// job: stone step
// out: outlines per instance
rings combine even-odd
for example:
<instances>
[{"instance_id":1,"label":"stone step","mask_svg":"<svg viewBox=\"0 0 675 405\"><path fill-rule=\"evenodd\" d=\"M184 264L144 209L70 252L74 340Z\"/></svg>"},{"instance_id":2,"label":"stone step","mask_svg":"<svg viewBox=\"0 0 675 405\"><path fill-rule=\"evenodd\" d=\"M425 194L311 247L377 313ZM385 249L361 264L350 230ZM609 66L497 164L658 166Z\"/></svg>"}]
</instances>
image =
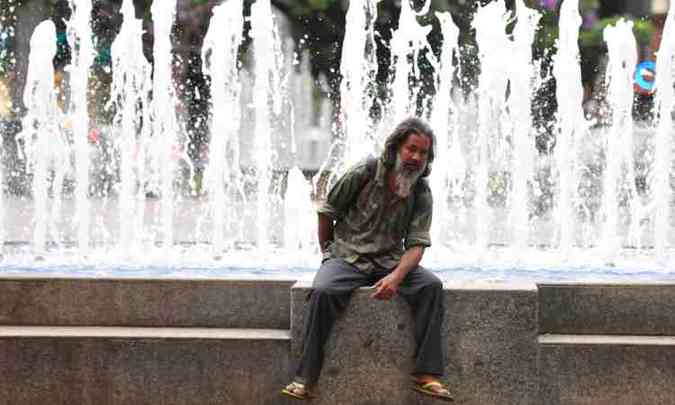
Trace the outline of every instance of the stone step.
<instances>
[{"instance_id":1,"label":"stone step","mask_svg":"<svg viewBox=\"0 0 675 405\"><path fill-rule=\"evenodd\" d=\"M619 335L568 335L547 334L538 336L538 341L539 345L560 346L619 346L671 346L675 347L675 337L671 336L641 336Z\"/></svg>"},{"instance_id":2,"label":"stone step","mask_svg":"<svg viewBox=\"0 0 675 405\"><path fill-rule=\"evenodd\" d=\"M268 329L215 328L174 328L164 327L160 328L154 327L67 327L37 326L1 326L0 331L0 338L106 338L113 339L117 338L140 339L205 339L238 340L290 340L290 330Z\"/></svg>"},{"instance_id":3,"label":"stone step","mask_svg":"<svg viewBox=\"0 0 675 405\"><path fill-rule=\"evenodd\" d=\"M444 283L445 315L443 329L443 352L446 359L445 378L455 396L455 403L467 405L537 405L537 378L536 361L537 353L536 288L534 284L519 284L463 283ZM343 316L338 319L327 344L325 364L319 381L320 394L312 401L313 405L354 404L434 404L439 402L424 398L411 390L410 373L413 369L415 345L413 316L410 308L403 298L397 297L389 303L371 299L372 289L362 288L355 292ZM292 353L294 360L299 357L302 340L302 330L311 283L299 282L292 288Z\"/></svg>"},{"instance_id":4,"label":"stone step","mask_svg":"<svg viewBox=\"0 0 675 405\"><path fill-rule=\"evenodd\" d=\"M47 327L3 326L0 332L0 403L30 405L99 405L166 404L195 405L214 404L269 405L287 403L279 395L280 388L289 381L290 334L288 330L257 329L77 327Z\"/></svg>"},{"instance_id":5,"label":"stone step","mask_svg":"<svg viewBox=\"0 0 675 405\"><path fill-rule=\"evenodd\" d=\"M117 279L85 278L41 278L5 277L0 279L0 325L106 326L190 327L247 328L290 329L290 288L295 281L196 279L153 279L125 278Z\"/></svg>"},{"instance_id":6,"label":"stone step","mask_svg":"<svg viewBox=\"0 0 675 405\"><path fill-rule=\"evenodd\" d=\"M624 335L675 335L675 285L657 284L625 285L597 284L539 284L539 331L543 334L573 334Z\"/></svg>"},{"instance_id":7,"label":"stone step","mask_svg":"<svg viewBox=\"0 0 675 405\"><path fill-rule=\"evenodd\" d=\"M671 405L675 404L675 367L675 336L628 336L606 335L543 335L539 337L540 403L548 405L637 405L648 404Z\"/></svg>"}]
</instances>

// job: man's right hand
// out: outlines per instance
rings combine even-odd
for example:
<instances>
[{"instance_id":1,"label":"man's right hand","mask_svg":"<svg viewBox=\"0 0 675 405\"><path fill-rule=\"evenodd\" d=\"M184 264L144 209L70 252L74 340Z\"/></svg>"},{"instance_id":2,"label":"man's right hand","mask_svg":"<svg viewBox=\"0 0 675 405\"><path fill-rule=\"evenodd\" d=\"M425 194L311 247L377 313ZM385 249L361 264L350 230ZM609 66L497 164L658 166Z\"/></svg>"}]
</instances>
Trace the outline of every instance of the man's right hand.
<instances>
[{"instance_id":1,"label":"man's right hand","mask_svg":"<svg viewBox=\"0 0 675 405\"><path fill-rule=\"evenodd\" d=\"M373 286L376 290L371 296L371 298L382 300L388 300L397 294L397 290L401 280L396 272L392 272L386 276L381 279Z\"/></svg>"}]
</instances>

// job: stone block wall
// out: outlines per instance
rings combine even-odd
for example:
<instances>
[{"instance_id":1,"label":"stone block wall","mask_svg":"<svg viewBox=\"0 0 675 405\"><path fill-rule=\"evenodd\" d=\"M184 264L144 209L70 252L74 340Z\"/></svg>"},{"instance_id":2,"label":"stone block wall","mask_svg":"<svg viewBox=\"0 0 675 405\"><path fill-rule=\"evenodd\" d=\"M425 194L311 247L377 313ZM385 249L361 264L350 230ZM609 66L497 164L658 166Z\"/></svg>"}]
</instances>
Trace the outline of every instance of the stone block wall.
<instances>
[{"instance_id":1,"label":"stone block wall","mask_svg":"<svg viewBox=\"0 0 675 405\"><path fill-rule=\"evenodd\" d=\"M446 379L458 403L475 405L508 404L537 404L537 294L535 285L473 285L445 284L445 317L443 329L446 363ZM370 290L362 289L355 293L349 306L337 323L326 348L326 358L319 384L320 393L313 404L402 404L425 403L426 399L411 390L410 373L414 364L414 344L412 314L404 300L396 297L391 303L369 299ZM292 357L297 361L300 352L307 294L311 291L309 283L297 283L292 290L292 317L291 321Z\"/></svg>"},{"instance_id":2,"label":"stone block wall","mask_svg":"<svg viewBox=\"0 0 675 405\"><path fill-rule=\"evenodd\" d=\"M297 404L279 395L280 388L291 379L302 343L302 331L310 283L288 281L88 279L45 279L13 277L0 279L0 405L143 404L184 405L212 404L253 405ZM443 324L445 379L455 396L455 403L471 405L675 405L675 331L675 285L510 284L504 283L453 282L443 285L446 314ZM372 290L359 289L338 321L326 347L326 359L313 405L392 405L431 404L438 403L413 391L410 379L415 347L411 309L400 297L386 303L368 298Z\"/></svg>"}]
</instances>

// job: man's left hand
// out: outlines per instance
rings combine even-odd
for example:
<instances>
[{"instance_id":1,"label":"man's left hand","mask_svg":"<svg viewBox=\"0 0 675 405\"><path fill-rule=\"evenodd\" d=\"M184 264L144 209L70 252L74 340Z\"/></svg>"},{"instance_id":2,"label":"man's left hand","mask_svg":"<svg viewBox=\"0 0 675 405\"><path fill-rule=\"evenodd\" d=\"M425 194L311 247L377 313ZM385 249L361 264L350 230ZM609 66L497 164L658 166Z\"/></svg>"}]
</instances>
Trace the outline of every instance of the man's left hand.
<instances>
[{"instance_id":1,"label":"man's left hand","mask_svg":"<svg viewBox=\"0 0 675 405\"><path fill-rule=\"evenodd\" d=\"M401 279L396 272L392 272L386 276L381 279L373 286L376 290L370 297L381 300L388 300L397 294L397 289L400 283L401 283Z\"/></svg>"}]
</instances>

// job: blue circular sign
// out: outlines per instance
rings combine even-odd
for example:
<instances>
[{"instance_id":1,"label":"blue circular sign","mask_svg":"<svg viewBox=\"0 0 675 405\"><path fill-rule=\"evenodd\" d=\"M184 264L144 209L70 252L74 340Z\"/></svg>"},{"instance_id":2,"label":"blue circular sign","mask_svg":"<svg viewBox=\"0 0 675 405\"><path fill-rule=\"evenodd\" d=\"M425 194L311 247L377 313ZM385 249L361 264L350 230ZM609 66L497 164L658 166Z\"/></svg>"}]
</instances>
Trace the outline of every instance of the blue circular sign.
<instances>
[{"instance_id":1,"label":"blue circular sign","mask_svg":"<svg viewBox=\"0 0 675 405\"><path fill-rule=\"evenodd\" d=\"M649 92L653 91L655 83L655 75L656 65L654 61L648 60L639 63L636 68L635 75L635 82L638 87L643 90Z\"/></svg>"}]
</instances>

